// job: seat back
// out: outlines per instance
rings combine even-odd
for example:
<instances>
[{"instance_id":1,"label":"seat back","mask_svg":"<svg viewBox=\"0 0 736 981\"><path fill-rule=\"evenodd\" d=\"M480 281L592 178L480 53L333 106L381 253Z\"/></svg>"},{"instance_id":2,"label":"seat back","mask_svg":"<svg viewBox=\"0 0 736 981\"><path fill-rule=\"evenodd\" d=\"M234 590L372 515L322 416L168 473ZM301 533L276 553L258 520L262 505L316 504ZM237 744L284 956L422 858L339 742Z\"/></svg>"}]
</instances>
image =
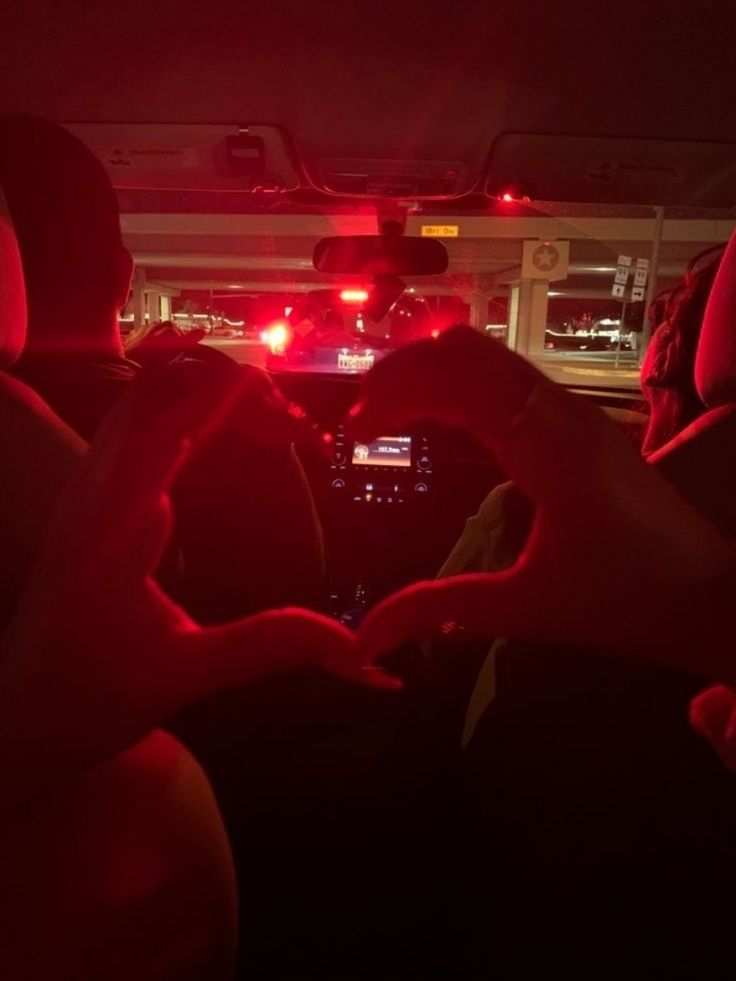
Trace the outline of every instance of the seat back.
<instances>
[{"instance_id":1,"label":"seat back","mask_svg":"<svg viewBox=\"0 0 736 981\"><path fill-rule=\"evenodd\" d=\"M736 451L736 403L709 410L662 448L649 457L649 462L659 470L687 501L711 521L726 535L736 536L736 467L733 462Z\"/></svg>"},{"instance_id":2,"label":"seat back","mask_svg":"<svg viewBox=\"0 0 736 981\"><path fill-rule=\"evenodd\" d=\"M736 454L736 233L734 233L724 253L713 283L706 308L695 360L695 381L699 396L708 410L658 451L650 456L649 461L659 469L688 501L728 535L736 535L736 468L733 461Z\"/></svg>"},{"instance_id":3,"label":"seat back","mask_svg":"<svg viewBox=\"0 0 736 981\"><path fill-rule=\"evenodd\" d=\"M0 369L6 368L14 363L21 353L25 339L27 314L25 293L21 261L17 241L3 191L0 185Z\"/></svg>"},{"instance_id":4,"label":"seat back","mask_svg":"<svg viewBox=\"0 0 736 981\"><path fill-rule=\"evenodd\" d=\"M710 409L736 402L736 232L734 232L726 248L715 277L706 308L695 363L695 382L702 401Z\"/></svg>"},{"instance_id":5,"label":"seat back","mask_svg":"<svg viewBox=\"0 0 736 981\"><path fill-rule=\"evenodd\" d=\"M154 981L229 981L233 971L237 922L237 901L232 862L224 829L208 780L185 747L168 735L156 731L133 748L51 788L36 801L16 809L0 779L0 908L0 978L45 978L66 981L88 978L124 981L134 977ZM54 506L87 446L26 385L3 372L22 354L26 325L26 297L18 244L0 188L0 659L5 652L1 638L13 615L19 593L33 572ZM23 709L37 724L38 740L55 738L31 700ZM21 748L13 745L14 757L22 763Z\"/></svg>"},{"instance_id":6,"label":"seat back","mask_svg":"<svg viewBox=\"0 0 736 981\"><path fill-rule=\"evenodd\" d=\"M0 183L0 426L0 516L7 517L0 527L0 632L4 628L29 571L36 560L37 552L56 499L84 449L84 444L53 415L44 403L22 384L4 373L21 356L26 336L27 311L25 287L19 246L3 189Z\"/></svg>"}]
</instances>

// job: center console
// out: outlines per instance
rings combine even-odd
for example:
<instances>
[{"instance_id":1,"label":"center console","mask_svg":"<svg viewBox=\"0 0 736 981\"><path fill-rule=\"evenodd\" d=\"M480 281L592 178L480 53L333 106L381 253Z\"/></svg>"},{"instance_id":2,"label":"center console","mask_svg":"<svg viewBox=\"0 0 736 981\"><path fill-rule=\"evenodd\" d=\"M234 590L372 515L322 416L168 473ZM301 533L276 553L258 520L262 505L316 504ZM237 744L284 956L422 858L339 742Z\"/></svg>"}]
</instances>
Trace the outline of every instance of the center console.
<instances>
[{"instance_id":1,"label":"center console","mask_svg":"<svg viewBox=\"0 0 736 981\"><path fill-rule=\"evenodd\" d=\"M403 505L429 500L433 491L433 463L428 438L422 435L404 435L381 437L369 442L354 442L346 438L344 426L340 425L337 429L329 474L331 492L337 497L356 506L372 508Z\"/></svg>"}]
</instances>

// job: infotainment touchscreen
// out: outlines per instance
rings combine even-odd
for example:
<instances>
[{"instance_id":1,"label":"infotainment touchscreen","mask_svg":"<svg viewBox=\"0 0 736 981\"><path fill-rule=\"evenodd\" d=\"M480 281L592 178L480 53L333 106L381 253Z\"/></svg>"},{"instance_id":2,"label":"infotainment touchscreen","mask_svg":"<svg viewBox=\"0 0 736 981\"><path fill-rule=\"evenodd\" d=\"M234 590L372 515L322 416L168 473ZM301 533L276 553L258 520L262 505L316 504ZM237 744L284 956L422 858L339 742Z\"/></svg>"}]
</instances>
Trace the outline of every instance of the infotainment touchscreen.
<instances>
[{"instance_id":1,"label":"infotainment touchscreen","mask_svg":"<svg viewBox=\"0 0 736 981\"><path fill-rule=\"evenodd\" d=\"M354 444L352 455L352 465L357 466L376 466L411 467L411 437L407 436L381 437L371 442Z\"/></svg>"}]
</instances>

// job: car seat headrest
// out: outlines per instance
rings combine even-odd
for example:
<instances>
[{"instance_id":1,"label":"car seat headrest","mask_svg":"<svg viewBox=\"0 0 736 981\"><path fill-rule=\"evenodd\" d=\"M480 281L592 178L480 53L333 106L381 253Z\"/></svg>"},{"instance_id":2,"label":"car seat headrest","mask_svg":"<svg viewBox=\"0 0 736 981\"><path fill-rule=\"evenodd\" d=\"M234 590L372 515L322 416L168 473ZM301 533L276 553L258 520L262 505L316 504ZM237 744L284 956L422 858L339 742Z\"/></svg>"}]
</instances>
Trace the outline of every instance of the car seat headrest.
<instances>
[{"instance_id":1,"label":"car seat headrest","mask_svg":"<svg viewBox=\"0 0 736 981\"><path fill-rule=\"evenodd\" d=\"M702 401L709 409L736 402L736 232L734 232L726 248L715 277L706 308L695 361L695 383Z\"/></svg>"},{"instance_id":2,"label":"car seat headrest","mask_svg":"<svg viewBox=\"0 0 736 981\"><path fill-rule=\"evenodd\" d=\"M24 282L20 255L17 240L3 191L0 184L0 369L6 368L14 363L21 353L25 342L27 311Z\"/></svg>"}]
</instances>

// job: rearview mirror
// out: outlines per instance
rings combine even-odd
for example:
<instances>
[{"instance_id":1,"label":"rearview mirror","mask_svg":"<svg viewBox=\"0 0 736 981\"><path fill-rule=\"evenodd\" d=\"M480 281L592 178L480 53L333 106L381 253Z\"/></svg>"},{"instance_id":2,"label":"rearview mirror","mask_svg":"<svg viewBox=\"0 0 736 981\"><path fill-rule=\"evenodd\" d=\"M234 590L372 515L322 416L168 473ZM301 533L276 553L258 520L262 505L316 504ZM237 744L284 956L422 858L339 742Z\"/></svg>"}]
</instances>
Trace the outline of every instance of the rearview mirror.
<instances>
[{"instance_id":1,"label":"rearview mirror","mask_svg":"<svg viewBox=\"0 0 736 981\"><path fill-rule=\"evenodd\" d=\"M313 265L317 271L327 273L341 273L355 275L436 275L444 273L448 266L448 255L445 246L436 239L404 236L357 235L325 238L318 242L313 252Z\"/></svg>"}]
</instances>

